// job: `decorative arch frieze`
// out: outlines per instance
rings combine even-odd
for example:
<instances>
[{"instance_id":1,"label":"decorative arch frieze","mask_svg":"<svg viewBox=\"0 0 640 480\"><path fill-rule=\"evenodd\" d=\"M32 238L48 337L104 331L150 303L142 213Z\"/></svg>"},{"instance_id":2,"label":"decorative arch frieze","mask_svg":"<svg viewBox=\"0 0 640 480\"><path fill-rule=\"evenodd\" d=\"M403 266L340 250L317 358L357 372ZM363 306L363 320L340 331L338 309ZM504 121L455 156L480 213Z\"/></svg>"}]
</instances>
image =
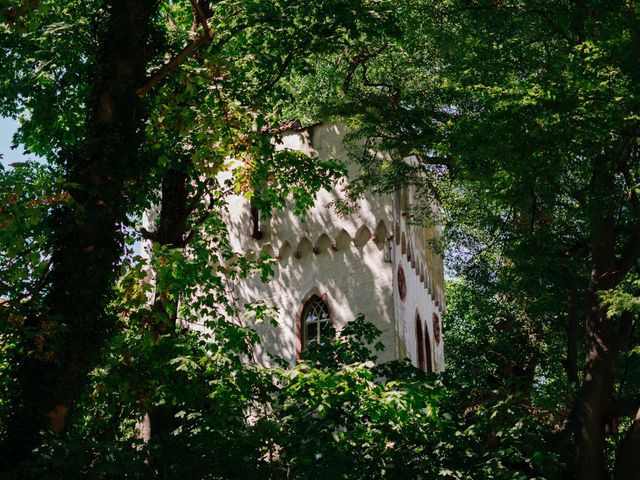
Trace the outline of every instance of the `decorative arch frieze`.
<instances>
[{"instance_id":1,"label":"decorative arch frieze","mask_svg":"<svg viewBox=\"0 0 640 480\"><path fill-rule=\"evenodd\" d=\"M276 256L273 248L271 244L264 244L260 250L261 256L268 256L272 258L276 258Z\"/></svg>"},{"instance_id":2,"label":"decorative arch frieze","mask_svg":"<svg viewBox=\"0 0 640 480\"><path fill-rule=\"evenodd\" d=\"M328 251L332 246L332 241L327 234L323 233L317 239L314 246L313 251L316 255L321 254Z\"/></svg>"},{"instance_id":3,"label":"decorative arch frieze","mask_svg":"<svg viewBox=\"0 0 640 480\"><path fill-rule=\"evenodd\" d=\"M289 242L285 240L280 247L278 251L278 258L281 262L285 262L288 260L292 253L292 248Z\"/></svg>"},{"instance_id":4,"label":"decorative arch frieze","mask_svg":"<svg viewBox=\"0 0 640 480\"><path fill-rule=\"evenodd\" d=\"M441 292L436 290L432 277L433 273L429 269L429 263L420 254L420 250L415 247L410 238L397 221L393 224L393 233L388 229L385 221L381 219L377 223L374 230L364 224L359 226L352 236L344 227L332 235L327 232L323 232L314 240L304 236L292 245L289 241L285 240L276 251L269 243L263 247L262 251L280 260L282 264L293 258L301 259L312 254L319 255L328 253L330 249L336 251L348 251L353 248L363 248L371 239L378 248L382 252L387 240L393 240L399 248L400 253L405 257L408 263L407 267L412 269L418 279L439 310L440 315L444 315L444 304ZM387 260L392 261L390 256Z\"/></svg>"},{"instance_id":5,"label":"decorative arch frieze","mask_svg":"<svg viewBox=\"0 0 640 480\"><path fill-rule=\"evenodd\" d=\"M385 220L380 220L375 228L374 233L372 237L373 241L377 244L382 244L388 239L389 235L388 230L384 221Z\"/></svg>"},{"instance_id":6,"label":"decorative arch frieze","mask_svg":"<svg viewBox=\"0 0 640 480\"><path fill-rule=\"evenodd\" d=\"M350 236L346 230L342 229L335 238L334 243L334 249L338 251L344 250L348 250L351 248L352 240Z\"/></svg>"},{"instance_id":7,"label":"decorative arch frieze","mask_svg":"<svg viewBox=\"0 0 640 480\"><path fill-rule=\"evenodd\" d=\"M363 247L372 237L370 230L363 224L356 232L354 236L353 241L354 245L358 248Z\"/></svg>"},{"instance_id":8,"label":"decorative arch frieze","mask_svg":"<svg viewBox=\"0 0 640 480\"><path fill-rule=\"evenodd\" d=\"M310 255L313 250L313 246L307 237L303 237L299 242L295 252L295 257L299 259Z\"/></svg>"}]
</instances>

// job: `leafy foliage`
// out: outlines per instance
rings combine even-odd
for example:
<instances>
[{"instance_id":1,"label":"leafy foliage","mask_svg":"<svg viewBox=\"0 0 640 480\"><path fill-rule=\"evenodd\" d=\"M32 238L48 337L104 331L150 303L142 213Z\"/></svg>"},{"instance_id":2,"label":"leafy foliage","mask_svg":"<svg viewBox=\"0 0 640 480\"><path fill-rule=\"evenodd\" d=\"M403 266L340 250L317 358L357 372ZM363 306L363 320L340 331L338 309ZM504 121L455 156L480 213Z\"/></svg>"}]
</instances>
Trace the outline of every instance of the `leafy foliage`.
<instances>
[{"instance_id":1,"label":"leafy foliage","mask_svg":"<svg viewBox=\"0 0 640 480\"><path fill-rule=\"evenodd\" d=\"M634 1L346 1L70 1L3 2L0 9L0 114L21 118L22 126L15 140L48 160L50 168L28 164L0 173L0 341L0 415L4 445L0 468L23 477L302 478L554 478L570 463L568 450L575 446L580 478L630 477L640 425L624 405L637 405L638 222L638 160L639 10ZM352 185L351 196L412 188L419 213L445 221L450 274L447 326L448 371L439 382L400 363L372 365L375 331L358 318L331 343L317 346L297 367L259 368L250 361L257 335L245 326L228 288L240 277L272 275L270 259L238 256L227 243L221 204L230 191L245 193L264 213L293 204L298 214L312 204L315 193L346 173L338 161L321 163L290 151L276 152L271 138L280 121L298 117L307 122L343 117L351 129L352 153L363 173ZM128 256L121 266L125 232L148 205L163 203L154 229L140 233L153 242L149 264ZM51 419L58 419L68 438L37 433ZM139 423L144 414L154 418L150 438L142 442ZM204 338L181 328L204 319L208 324ZM258 318L269 320L269 306L259 302L247 308ZM234 158L236 171L219 184ZM625 435L611 431L617 418Z\"/></svg>"},{"instance_id":2,"label":"leafy foliage","mask_svg":"<svg viewBox=\"0 0 640 480\"><path fill-rule=\"evenodd\" d=\"M216 323L212 337L186 331L156 339L149 338L147 329L128 328L112 342L107 363L93 373L92 386L66 442L52 438L43 448L40 463L34 466L54 478L71 472L84 478L108 478L114 475L133 475L139 478L178 478L188 475L192 478L314 478L320 471L335 478L419 478L434 475L435 464L429 467L430 449L435 436L438 389L413 372L405 379L393 380L367 362L333 365L333 352L326 367L317 355L313 366L303 361L293 369L262 368L245 363L242 358L247 352L246 343L228 343L235 334L245 339L248 332L231 324ZM140 437L141 413L155 406L170 410L169 431L144 443ZM360 358L363 350L352 341L337 340L334 349L355 360Z\"/></svg>"}]
</instances>

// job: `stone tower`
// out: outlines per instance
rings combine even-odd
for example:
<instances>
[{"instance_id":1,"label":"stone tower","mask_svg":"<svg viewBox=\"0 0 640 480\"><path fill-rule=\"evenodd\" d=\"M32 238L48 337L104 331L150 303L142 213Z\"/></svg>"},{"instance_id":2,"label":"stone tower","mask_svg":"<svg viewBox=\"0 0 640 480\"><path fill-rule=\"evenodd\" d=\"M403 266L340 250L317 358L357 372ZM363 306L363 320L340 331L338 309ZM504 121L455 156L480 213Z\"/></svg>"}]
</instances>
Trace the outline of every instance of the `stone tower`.
<instances>
[{"instance_id":1,"label":"stone tower","mask_svg":"<svg viewBox=\"0 0 640 480\"><path fill-rule=\"evenodd\" d=\"M239 304L261 299L277 308L279 327L255 325L263 341L256 352L260 361L268 363L268 352L276 353L293 364L307 343L321 338L324 326L329 322L339 331L346 323L362 313L383 332L381 340L386 348L379 356L380 361L409 357L413 364L426 370L441 370L444 366L443 343L440 331L440 320L444 312L444 279L442 259L431 249L432 240L441 236L439 227L425 228L408 223L404 209L412 201L411 192L404 191L391 195L370 196L360 201L356 212L348 217L340 217L331 206L334 201L344 197L344 185L337 185L330 191L320 191L314 206L301 218L288 211L274 213L273 217L260 223L260 238L251 235L247 226L251 224L252 213L249 200L236 196L228 198L230 243L237 252L265 251L276 259L275 277L266 284L255 278L240 280L234 291ZM344 127L338 124L325 124L304 129L290 130L282 133L282 148L297 150L321 159L336 158L347 159L343 145Z\"/></svg>"}]
</instances>

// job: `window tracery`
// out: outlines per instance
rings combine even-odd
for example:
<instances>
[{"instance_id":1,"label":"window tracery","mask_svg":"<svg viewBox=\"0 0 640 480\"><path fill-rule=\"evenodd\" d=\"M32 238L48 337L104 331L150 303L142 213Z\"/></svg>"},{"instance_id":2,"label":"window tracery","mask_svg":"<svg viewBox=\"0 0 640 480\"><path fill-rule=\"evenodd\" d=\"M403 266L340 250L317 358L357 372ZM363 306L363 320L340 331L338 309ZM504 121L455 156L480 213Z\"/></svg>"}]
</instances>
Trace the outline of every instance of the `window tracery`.
<instances>
[{"instance_id":1,"label":"window tracery","mask_svg":"<svg viewBox=\"0 0 640 480\"><path fill-rule=\"evenodd\" d=\"M302 332L302 349L311 343L319 343L327 335L330 330L331 323L328 305L318 295L313 295L306 303L302 312L301 320Z\"/></svg>"}]
</instances>

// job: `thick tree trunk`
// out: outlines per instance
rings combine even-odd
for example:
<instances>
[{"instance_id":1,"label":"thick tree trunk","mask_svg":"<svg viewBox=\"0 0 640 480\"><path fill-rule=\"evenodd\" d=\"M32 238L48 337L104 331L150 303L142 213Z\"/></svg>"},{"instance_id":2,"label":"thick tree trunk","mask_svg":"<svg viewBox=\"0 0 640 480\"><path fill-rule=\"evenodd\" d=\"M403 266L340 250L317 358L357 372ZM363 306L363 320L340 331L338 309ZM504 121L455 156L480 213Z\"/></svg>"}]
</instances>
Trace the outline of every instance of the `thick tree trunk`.
<instances>
[{"instance_id":1,"label":"thick tree trunk","mask_svg":"<svg viewBox=\"0 0 640 480\"><path fill-rule=\"evenodd\" d=\"M187 235L187 219L190 212L187 184L189 180L184 167L178 166L167 170L163 176L161 205L158 224L156 230L151 234L153 241L165 247L176 248L184 248L184 240ZM156 335L163 335L175 331L177 316L178 301L167 296L168 292L157 289L152 308L152 320L151 327ZM172 408L164 405L152 408L144 417L144 424L145 440L150 441L157 437L161 437L175 428L175 413ZM161 466L153 465L157 471L161 471ZM188 162L188 158L183 161Z\"/></svg>"},{"instance_id":2,"label":"thick tree trunk","mask_svg":"<svg viewBox=\"0 0 640 480\"><path fill-rule=\"evenodd\" d=\"M611 162L603 158L592 159L593 172L592 185L593 203L591 207L591 230L592 234L591 251L591 276L586 298L585 342L586 352L583 384L579 393L576 406L576 468L577 478L581 480L605 480L608 476L604 453L605 445L605 431L604 426L605 414L612 398L613 388L615 359L619 349L619 343L613 320L607 319L606 310L600 306L599 292L615 287L619 281L616 270L615 243L615 184L614 169Z\"/></svg>"},{"instance_id":3,"label":"thick tree trunk","mask_svg":"<svg viewBox=\"0 0 640 480\"><path fill-rule=\"evenodd\" d=\"M183 248L187 232L186 224L189 213L187 182L189 178L183 168L170 168L163 174L161 205L158 224L156 230L150 234L154 242L164 247L173 248ZM175 328L177 319L177 301L169 298L166 294L170 293L157 288L153 302L152 309L153 313L151 327L157 335L169 334Z\"/></svg>"},{"instance_id":4,"label":"thick tree trunk","mask_svg":"<svg viewBox=\"0 0 640 480\"><path fill-rule=\"evenodd\" d=\"M604 420L612 397L614 370L614 362L617 351L612 340L609 329L604 326L607 321L606 315L598 306L598 299L592 291L590 302L591 309L586 321L587 351L584 380L578 399L577 408L576 457L578 478L584 480L603 480L608 477L604 455L605 439Z\"/></svg>"},{"instance_id":5,"label":"thick tree trunk","mask_svg":"<svg viewBox=\"0 0 640 480\"><path fill-rule=\"evenodd\" d=\"M183 247L183 242L187 233L186 228L186 223L189 211L187 186L188 178L184 168L176 167L178 168L171 168L163 175L161 205L159 225L154 235L154 240L162 245L177 248Z\"/></svg>"},{"instance_id":6,"label":"thick tree trunk","mask_svg":"<svg viewBox=\"0 0 640 480\"><path fill-rule=\"evenodd\" d=\"M60 155L70 187L71 202L54 214L52 227L54 231L52 265L45 311L37 314L27 321L36 336L25 336L24 348L27 353L17 367L14 410L8 421L1 455L0 470L12 471L30 457L32 450L38 443L40 430L50 429L57 433L65 432L68 417L84 386L88 372L93 368L114 324L105 314L123 245L122 223L126 221L127 192L138 187L150 167L141 162L140 147L144 130L144 110L142 101L134 91L144 80L149 55L152 24L158 0L110 0L104 7L107 17L99 26L100 47L95 57L93 89L87 101L86 135L83 146L76 151L63 151Z\"/></svg>"}]
</instances>

